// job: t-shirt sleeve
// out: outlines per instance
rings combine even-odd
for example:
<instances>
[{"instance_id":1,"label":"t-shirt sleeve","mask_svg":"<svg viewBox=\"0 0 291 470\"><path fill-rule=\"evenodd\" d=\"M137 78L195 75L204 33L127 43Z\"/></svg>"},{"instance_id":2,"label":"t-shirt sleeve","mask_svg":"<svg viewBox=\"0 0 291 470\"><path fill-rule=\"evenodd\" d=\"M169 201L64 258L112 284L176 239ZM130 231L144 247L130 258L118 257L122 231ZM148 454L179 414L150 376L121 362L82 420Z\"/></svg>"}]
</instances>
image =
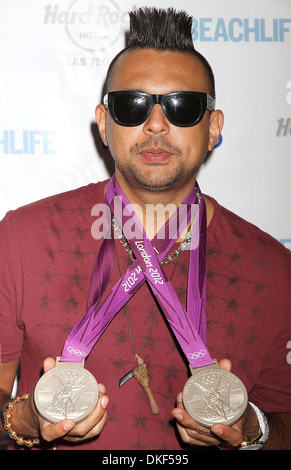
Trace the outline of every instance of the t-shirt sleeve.
<instances>
[{"instance_id":1,"label":"t-shirt sleeve","mask_svg":"<svg viewBox=\"0 0 291 470\"><path fill-rule=\"evenodd\" d=\"M13 231L11 227L10 213L8 213L4 219L0 222L0 344L1 362L8 362L16 359L20 357L22 346L23 331L18 321L18 311L21 307L21 300L17 294L16 283L16 268L11 261L11 250L13 250Z\"/></svg>"}]
</instances>

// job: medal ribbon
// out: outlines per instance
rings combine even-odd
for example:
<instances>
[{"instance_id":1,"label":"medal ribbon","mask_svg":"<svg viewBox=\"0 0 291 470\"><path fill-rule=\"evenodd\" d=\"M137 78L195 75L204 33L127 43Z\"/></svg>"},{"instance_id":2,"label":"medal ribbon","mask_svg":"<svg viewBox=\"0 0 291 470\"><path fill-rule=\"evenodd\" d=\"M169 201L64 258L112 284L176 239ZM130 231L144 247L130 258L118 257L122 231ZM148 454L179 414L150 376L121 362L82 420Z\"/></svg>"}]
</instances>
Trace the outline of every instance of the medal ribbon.
<instances>
[{"instance_id":1,"label":"medal ribbon","mask_svg":"<svg viewBox=\"0 0 291 470\"><path fill-rule=\"evenodd\" d=\"M116 219L136 258L130 267L115 285L105 300L101 302L102 295L105 290L111 275L113 265L114 249L113 231L111 226L111 236L104 239L94 266L89 294L87 312L72 330L64 346L60 361L66 362L81 362L90 352L96 342L116 315L146 280L159 303L186 357L192 368L213 364L206 346L206 212L203 197L198 212L198 223L195 222L190 248L187 300L187 313L183 307L177 295L159 263L187 227L193 215L193 207L197 208L195 187L180 207L168 220L152 241L148 239L141 224L132 207L113 176L109 182L106 190L105 199ZM173 227L177 227L175 237L167 237ZM131 233L132 220L134 221L135 231Z\"/></svg>"}]
</instances>

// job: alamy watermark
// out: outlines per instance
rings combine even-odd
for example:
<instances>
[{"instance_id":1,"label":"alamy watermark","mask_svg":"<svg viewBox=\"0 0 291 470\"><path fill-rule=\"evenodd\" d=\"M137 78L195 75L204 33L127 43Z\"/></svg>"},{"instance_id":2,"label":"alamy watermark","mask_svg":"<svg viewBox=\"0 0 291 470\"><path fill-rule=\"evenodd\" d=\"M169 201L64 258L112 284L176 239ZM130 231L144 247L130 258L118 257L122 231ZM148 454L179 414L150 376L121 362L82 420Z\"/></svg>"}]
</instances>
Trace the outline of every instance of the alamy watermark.
<instances>
[{"instance_id":1,"label":"alamy watermark","mask_svg":"<svg viewBox=\"0 0 291 470\"><path fill-rule=\"evenodd\" d=\"M127 205L123 206L119 197L114 197L113 213L108 205L104 203L98 203L92 207L91 215L96 218L91 227L91 234L93 238L97 240L115 238L120 238L122 232L128 241L135 240L140 240L144 237L143 229L148 239L152 239L156 234L156 238L160 240L169 239L185 239L191 230L191 249L197 248L199 240L199 225L198 220L200 207L199 204L180 204L178 208L172 203L165 205L160 203L154 204L147 204L145 210L138 204ZM111 230L113 217L116 222L117 219L120 230ZM170 221L167 225L168 220Z\"/></svg>"}]
</instances>

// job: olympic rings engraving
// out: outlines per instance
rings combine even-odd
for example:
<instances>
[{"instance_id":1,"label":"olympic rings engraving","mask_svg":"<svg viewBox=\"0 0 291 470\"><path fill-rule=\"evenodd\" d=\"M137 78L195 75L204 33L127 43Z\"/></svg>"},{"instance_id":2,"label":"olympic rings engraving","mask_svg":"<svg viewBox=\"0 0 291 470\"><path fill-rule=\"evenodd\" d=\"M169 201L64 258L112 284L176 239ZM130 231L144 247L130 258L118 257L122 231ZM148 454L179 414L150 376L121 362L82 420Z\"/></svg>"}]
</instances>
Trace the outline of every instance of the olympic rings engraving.
<instances>
[{"instance_id":1,"label":"olympic rings engraving","mask_svg":"<svg viewBox=\"0 0 291 470\"><path fill-rule=\"evenodd\" d=\"M86 356L86 353L84 351L80 351L80 350L76 348L76 349L70 346L70 347L67 348L67 351L72 355L82 356Z\"/></svg>"},{"instance_id":2,"label":"olympic rings engraving","mask_svg":"<svg viewBox=\"0 0 291 470\"><path fill-rule=\"evenodd\" d=\"M206 355L206 350L202 349L203 350L192 352L194 353L188 353L187 357L190 359L196 360L202 358Z\"/></svg>"}]
</instances>

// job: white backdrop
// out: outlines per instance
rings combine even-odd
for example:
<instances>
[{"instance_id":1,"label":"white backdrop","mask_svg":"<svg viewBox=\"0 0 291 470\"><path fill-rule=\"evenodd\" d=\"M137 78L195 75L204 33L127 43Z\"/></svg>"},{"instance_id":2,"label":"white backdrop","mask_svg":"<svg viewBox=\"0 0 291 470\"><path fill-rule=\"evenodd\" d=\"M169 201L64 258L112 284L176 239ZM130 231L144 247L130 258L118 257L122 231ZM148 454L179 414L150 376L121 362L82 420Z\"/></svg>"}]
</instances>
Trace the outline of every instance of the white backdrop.
<instances>
[{"instance_id":1,"label":"white backdrop","mask_svg":"<svg viewBox=\"0 0 291 470\"><path fill-rule=\"evenodd\" d=\"M145 6L172 7L185 10L194 16L193 35L195 47L207 57L214 69L217 87L217 106L225 112L225 123L221 144L214 151L199 174L199 182L202 190L216 198L219 202L272 235L291 249L290 192L291 140L291 0L157 0L153 1L105 0L0 0L0 219L9 210L52 194L61 192L107 178L112 170L112 160L100 143L94 119L95 106L101 101L103 83L109 62L125 44L125 34L129 25L127 12L136 7Z\"/></svg>"}]
</instances>

